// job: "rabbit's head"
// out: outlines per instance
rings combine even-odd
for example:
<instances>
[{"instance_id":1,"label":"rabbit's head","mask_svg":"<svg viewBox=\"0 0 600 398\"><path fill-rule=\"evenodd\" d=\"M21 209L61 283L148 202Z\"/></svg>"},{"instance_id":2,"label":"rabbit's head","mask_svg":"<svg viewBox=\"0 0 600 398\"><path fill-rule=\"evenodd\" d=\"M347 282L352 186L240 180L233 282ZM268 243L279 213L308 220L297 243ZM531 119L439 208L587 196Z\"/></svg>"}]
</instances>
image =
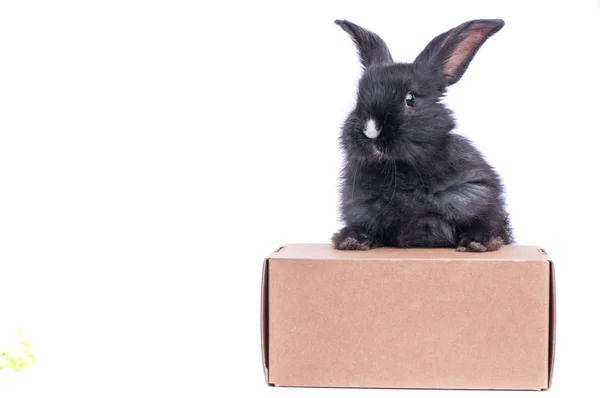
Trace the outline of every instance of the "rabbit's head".
<instances>
[{"instance_id":1,"label":"rabbit's head","mask_svg":"<svg viewBox=\"0 0 600 398\"><path fill-rule=\"evenodd\" d=\"M341 139L341 143L347 157L360 161L375 162L398 160L410 163L428 160L434 157L455 125L451 111L444 106L441 100L449 86L457 82L462 76L476 53L485 41L504 26L504 20L475 20L464 23L434 38L417 57L413 63L395 63L386 44L378 35L348 21L336 19L335 23L349 34L357 47L364 73L359 81L356 105L344 124Z\"/></svg>"}]
</instances>

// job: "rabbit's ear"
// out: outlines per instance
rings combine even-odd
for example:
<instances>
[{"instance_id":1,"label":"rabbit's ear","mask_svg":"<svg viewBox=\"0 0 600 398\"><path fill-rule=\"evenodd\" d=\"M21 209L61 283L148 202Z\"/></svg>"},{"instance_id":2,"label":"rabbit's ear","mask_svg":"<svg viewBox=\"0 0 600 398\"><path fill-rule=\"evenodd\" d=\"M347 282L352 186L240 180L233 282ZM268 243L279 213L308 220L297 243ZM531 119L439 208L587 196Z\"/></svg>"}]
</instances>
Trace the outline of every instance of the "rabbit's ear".
<instances>
[{"instance_id":1,"label":"rabbit's ear","mask_svg":"<svg viewBox=\"0 0 600 398\"><path fill-rule=\"evenodd\" d=\"M448 86L457 82L462 76L466 70L469 64L479 49L487 39L500 30L504 25L504 21L500 19L483 19L466 22L438 36L432 40L415 60L415 64L420 64L437 72L442 74L446 80Z\"/></svg>"},{"instance_id":2,"label":"rabbit's ear","mask_svg":"<svg viewBox=\"0 0 600 398\"><path fill-rule=\"evenodd\" d=\"M337 20L334 22L350 35L358 50L361 62L364 68L366 68L373 64L378 64L393 63L393 59L385 42L377 35L353 23L346 20Z\"/></svg>"}]
</instances>

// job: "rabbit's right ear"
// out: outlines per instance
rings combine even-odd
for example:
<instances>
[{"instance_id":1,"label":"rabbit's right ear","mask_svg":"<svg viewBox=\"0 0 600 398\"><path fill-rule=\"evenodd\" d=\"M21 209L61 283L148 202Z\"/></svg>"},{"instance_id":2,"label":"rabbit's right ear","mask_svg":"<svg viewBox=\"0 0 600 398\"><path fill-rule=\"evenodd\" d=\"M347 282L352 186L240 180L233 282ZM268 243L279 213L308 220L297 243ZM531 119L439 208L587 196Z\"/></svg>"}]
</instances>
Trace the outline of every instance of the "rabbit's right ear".
<instances>
[{"instance_id":1,"label":"rabbit's right ear","mask_svg":"<svg viewBox=\"0 0 600 398\"><path fill-rule=\"evenodd\" d=\"M353 23L346 20L336 20L334 23L338 25L350 35L358 50L361 62L364 68L366 68L374 64L380 64L393 63L393 59L385 42L377 35Z\"/></svg>"},{"instance_id":2,"label":"rabbit's right ear","mask_svg":"<svg viewBox=\"0 0 600 398\"><path fill-rule=\"evenodd\" d=\"M500 30L504 25L504 21L500 19L481 19L466 22L434 38L414 61L418 65L442 74L446 81L447 85L451 85L457 82L465 72L471 61L480 48L486 40Z\"/></svg>"}]
</instances>

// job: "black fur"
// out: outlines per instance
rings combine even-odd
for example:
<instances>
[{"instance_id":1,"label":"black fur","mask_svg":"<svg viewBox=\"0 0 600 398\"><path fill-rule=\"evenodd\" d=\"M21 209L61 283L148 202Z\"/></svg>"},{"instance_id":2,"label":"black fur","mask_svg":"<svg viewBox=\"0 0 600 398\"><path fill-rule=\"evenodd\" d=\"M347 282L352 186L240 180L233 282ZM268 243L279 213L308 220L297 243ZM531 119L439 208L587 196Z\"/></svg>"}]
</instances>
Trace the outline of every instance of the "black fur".
<instances>
[{"instance_id":1,"label":"black fur","mask_svg":"<svg viewBox=\"0 0 600 398\"><path fill-rule=\"evenodd\" d=\"M465 23L435 38L416 59L414 63L394 63L386 45L377 35L347 21L337 20L337 24L350 34L358 49L364 71L360 80L356 106L345 121L340 140L346 158L341 178L341 215L347 226L331 237L337 249L364 250L380 246L413 247L456 247L462 251L488 251L513 242L510 224L503 197L503 187L499 176L467 139L451 132L455 125L452 113L440 101L449 86L460 79L475 54L485 40L502 28L504 22L500 20L478 20ZM376 138L369 138L363 133L368 119L373 120L381 132ZM411 107L405 101L409 91L415 96Z\"/></svg>"}]
</instances>

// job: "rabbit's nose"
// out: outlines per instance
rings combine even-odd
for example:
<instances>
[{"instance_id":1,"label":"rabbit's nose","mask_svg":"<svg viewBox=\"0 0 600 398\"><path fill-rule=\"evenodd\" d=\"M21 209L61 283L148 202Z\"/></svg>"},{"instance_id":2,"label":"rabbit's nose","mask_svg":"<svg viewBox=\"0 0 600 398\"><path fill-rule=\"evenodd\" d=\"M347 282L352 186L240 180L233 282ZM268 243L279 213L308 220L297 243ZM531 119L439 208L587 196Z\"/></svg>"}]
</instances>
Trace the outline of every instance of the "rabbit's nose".
<instances>
[{"instance_id":1,"label":"rabbit's nose","mask_svg":"<svg viewBox=\"0 0 600 398\"><path fill-rule=\"evenodd\" d=\"M365 125L365 127L363 131L366 136L371 139L375 139L376 138L380 135L381 131L381 129L377 128L377 126L374 120L373 119L369 119Z\"/></svg>"}]
</instances>

